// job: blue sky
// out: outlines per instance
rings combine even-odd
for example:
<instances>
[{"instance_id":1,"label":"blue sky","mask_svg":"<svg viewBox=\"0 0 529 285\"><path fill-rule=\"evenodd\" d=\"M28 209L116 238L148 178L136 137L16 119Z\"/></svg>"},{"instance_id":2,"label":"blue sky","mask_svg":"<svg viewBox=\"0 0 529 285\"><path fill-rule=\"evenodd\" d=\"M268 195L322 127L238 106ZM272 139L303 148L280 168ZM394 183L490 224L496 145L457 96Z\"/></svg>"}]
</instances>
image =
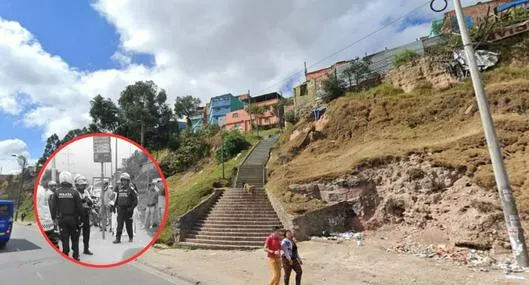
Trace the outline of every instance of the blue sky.
<instances>
[{"instance_id":1,"label":"blue sky","mask_svg":"<svg viewBox=\"0 0 529 285\"><path fill-rule=\"evenodd\" d=\"M111 59L112 55L118 49L119 38L114 28L91 7L89 2L85 1L56 0L52 1L7 0L9 1L0 1L0 17L18 22L32 33L49 53L60 56L74 68L91 71L99 69L115 68L120 66ZM19 116L11 116L0 112L0 140L9 139L16 137L26 142L29 151L32 157L37 158L42 154L43 144L41 138L42 130L35 128L25 128L23 132L20 131L21 125Z\"/></svg>"}]
</instances>

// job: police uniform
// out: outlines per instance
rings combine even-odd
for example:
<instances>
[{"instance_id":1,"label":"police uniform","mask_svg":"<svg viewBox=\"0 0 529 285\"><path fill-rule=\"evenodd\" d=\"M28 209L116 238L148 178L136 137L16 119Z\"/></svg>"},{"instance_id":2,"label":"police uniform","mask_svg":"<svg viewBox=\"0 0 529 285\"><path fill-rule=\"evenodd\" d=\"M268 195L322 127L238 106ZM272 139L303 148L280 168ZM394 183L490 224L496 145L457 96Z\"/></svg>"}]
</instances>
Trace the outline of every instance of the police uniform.
<instances>
[{"instance_id":1,"label":"police uniform","mask_svg":"<svg viewBox=\"0 0 529 285\"><path fill-rule=\"evenodd\" d=\"M90 229L91 229L90 222L90 214L93 203L87 190L88 189L77 189L78 193L79 192L82 204L82 209L83 209L81 217L82 226L80 230L82 231L83 242L84 250L84 254L93 254L89 251ZM84 182L86 183L86 179L82 176L78 176L74 179L76 186Z\"/></svg>"},{"instance_id":2,"label":"police uniform","mask_svg":"<svg viewBox=\"0 0 529 285\"><path fill-rule=\"evenodd\" d=\"M80 218L82 214L82 208L81 199L78 191L73 188L71 181L65 183L61 181L61 185L53 197L55 211L53 211L52 216L53 220L58 220L62 245L63 253L68 255L70 250L70 239L72 243L73 258L79 261L79 232Z\"/></svg>"},{"instance_id":3,"label":"police uniform","mask_svg":"<svg viewBox=\"0 0 529 285\"><path fill-rule=\"evenodd\" d=\"M129 241L132 241L133 237L133 233L132 218L134 209L137 205L137 193L132 183L128 182L130 183L126 186L119 184L116 190L117 196L116 200L117 212L117 220L116 239L114 243L120 243L124 224L125 224L128 236L129 236Z\"/></svg>"}]
</instances>

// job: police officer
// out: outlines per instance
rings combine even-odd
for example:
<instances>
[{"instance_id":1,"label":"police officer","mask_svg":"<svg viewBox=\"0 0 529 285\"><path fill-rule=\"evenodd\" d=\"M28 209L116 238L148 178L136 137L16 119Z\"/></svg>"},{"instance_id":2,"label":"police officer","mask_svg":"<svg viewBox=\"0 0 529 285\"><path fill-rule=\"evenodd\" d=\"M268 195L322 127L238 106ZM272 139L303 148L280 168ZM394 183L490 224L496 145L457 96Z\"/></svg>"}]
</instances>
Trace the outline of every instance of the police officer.
<instances>
[{"instance_id":1,"label":"police officer","mask_svg":"<svg viewBox=\"0 0 529 285\"><path fill-rule=\"evenodd\" d=\"M60 186L53 198L55 209L52 213L52 220L58 220L63 252L64 254L68 255L70 250L70 239L72 243L73 255L74 260L79 260L79 230L81 223L80 218L82 214L82 209L81 198L78 191L73 188L73 178L71 172L60 172L59 179Z\"/></svg>"},{"instance_id":2,"label":"police officer","mask_svg":"<svg viewBox=\"0 0 529 285\"><path fill-rule=\"evenodd\" d=\"M117 212L117 221L116 238L113 243L120 243L124 223L126 224L126 228L129 238L129 242L133 242L133 235L132 218L134 209L137 205L138 201L137 197L137 193L133 186L131 185L130 176L128 173L122 173L120 177L120 183L118 187L116 187L117 196L116 200Z\"/></svg>"},{"instance_id":3,"label":"police officer","mask_svg":"<svg viewBox=\"0 0 529 285\"><path fill-rule=\"evenodd\" d=\"M81 229L83 238L83 243L84 249L83 253L87 255L94 255L89 249L90 231L90 218L91 208L93 204L90 195L87 190L88 183L86 178L79 174L75 176L74 181L76 190L79 192L81 199L83 210L81 217L81 221L83 225Z\"/></svg>"},{"instance_id":4,"label":"police officer","mask_svg":"<svg viewBox=\"0 0 529 285\"><path fill-rule=\"evenodd\" d=\"M47 203L50 213L50 219L51 217L51 213L52 213L57 210L54 204L54 198L57 188L57 183L52 180L48 182L48 187L45 193L45 195ZM48 233L47 232L48 237L53 244L59 249L59 244L60 236L58 233L58 226L55 220L53 220L53 228L48 235Z\"/></svg>"}]
</instances>

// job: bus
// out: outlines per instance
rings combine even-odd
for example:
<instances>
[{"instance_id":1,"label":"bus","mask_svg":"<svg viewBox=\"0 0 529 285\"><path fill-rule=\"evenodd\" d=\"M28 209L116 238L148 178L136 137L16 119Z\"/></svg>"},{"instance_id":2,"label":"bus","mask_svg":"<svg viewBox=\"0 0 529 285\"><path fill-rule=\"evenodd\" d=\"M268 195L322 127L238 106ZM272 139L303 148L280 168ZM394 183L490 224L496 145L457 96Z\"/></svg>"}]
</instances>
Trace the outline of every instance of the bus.
<instances>
[{"instance_id":1,"label":"bus","mask_svg":"<svg viewBox=\"0 0 529 285\"><path fill-rule=\"evenodd\" d=\"M13 220L14 206L14 202L10 200L0 200L0 249L4 248L9 240L11 235L12 229Z\"/></svg>"}]
</instances>

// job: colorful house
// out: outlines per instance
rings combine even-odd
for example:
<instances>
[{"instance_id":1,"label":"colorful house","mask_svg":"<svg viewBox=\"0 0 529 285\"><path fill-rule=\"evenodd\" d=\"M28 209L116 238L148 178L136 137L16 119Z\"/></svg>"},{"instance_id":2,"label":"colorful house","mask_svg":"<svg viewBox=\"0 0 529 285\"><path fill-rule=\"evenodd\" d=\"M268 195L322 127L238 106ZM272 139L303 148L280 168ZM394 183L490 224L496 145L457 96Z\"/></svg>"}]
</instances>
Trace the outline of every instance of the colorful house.
<instances>
[{"instance_id":1,"label":"colorful house","mask_svg":"<svg viewBox=\"0 0 529 285\"><path fill-rule=\"evenodd\" d=\"M252 123L250 119L250 117L248 113L245 109L241 109L241 110L234 111L227 114L226 113L225 120L225 129L228 130L237 130L241 132L248 132L252 130Z\"/></svg>"},{"instance_id":2,"label":"colorful house","mask_svg":"<svg viewBox=\"0 0 529 285\"><path fill-rule=\"evenodd\" d=\"M205 106L207 107L199 107L196 111L194 115L190 116L190 121L191 125L190 127L193 132L201 130L206 123L207 121L207 115L208 105Z\"/></svg>"},{"instance_id":3,"label":"colorful house","mask_svg":"<svg viewBox=\"0 0 529 285\"><path fill-rule=\"evenodd\" d=\"M224 118L219 121L219 118L224 117L230 112L242 109L244 108L244 104L241 100L229 93L211 98L209 110L208 115L208 121L207 119L208 124L214 124L219 125L223 124L225 120Z\"/></svg>"},{"instance_id":4,"label":"colorful house","mask_svg":"<svg viewBox=\"0 0 529 285\"><path fill-rule=\"evenodd\" d=\"M226 129L230 130L235 129L244 132L252 131L252 124L257 124L264 128L270 128L276 126L279 120L274 111L274 109L283 97L278 92L274 92L270 93L248 98L248 106L256 105L265 107L265 112L261 115L249 114L247 109L238 110L227 113L224 120Z\"/></svg>"},{"instance_id":5,"label":"colorful house","mask_svg":"<svg viewBox=\"0 0 529 285\"><path fill-rule=\"evenodd\" d=\"M265 94L250 98L250 105L256 105L265 107L265 111L263 115L258 116L258 118L254 118L254 123L257 119L258 125L265 128L269 128L275 126L279 122L279 118L275 115L274 109L279 103L282 97L278 92L271 93Z\"/></svg>"}]
</instances>

